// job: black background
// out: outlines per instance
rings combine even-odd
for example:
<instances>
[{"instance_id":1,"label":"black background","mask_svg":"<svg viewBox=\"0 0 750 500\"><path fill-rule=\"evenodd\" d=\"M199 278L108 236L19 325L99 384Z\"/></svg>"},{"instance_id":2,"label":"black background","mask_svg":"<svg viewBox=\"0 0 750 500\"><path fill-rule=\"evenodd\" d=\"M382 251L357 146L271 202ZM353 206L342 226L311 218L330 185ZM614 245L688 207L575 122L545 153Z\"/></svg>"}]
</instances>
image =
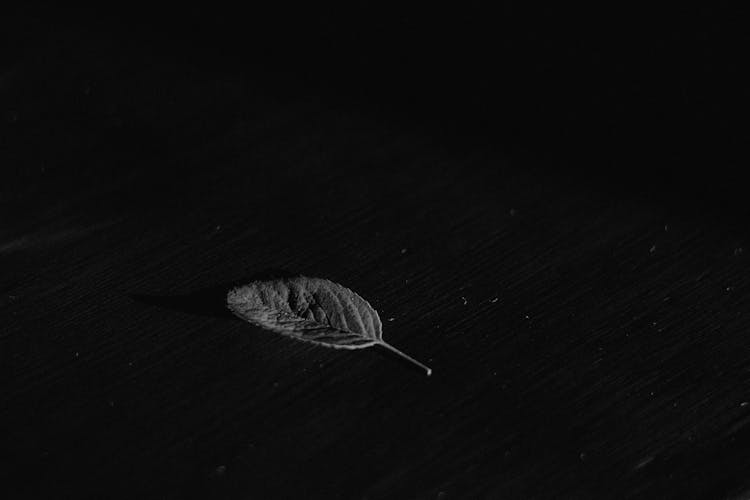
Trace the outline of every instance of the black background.
<instances>
[{"instance_id":1,"label":"black background","mask_svg":"<svg viewBox=\"0 0 750 500\"><path fill-rule=\"evenodd\" d=\"M657 10L529 5L525 3L429 5L365 1L301 5L289 2L243 7L223 2L169 8L140 2L90 8L27 4L2 17L0 295L0 414L5 497L386 498L743 497L750 463L747 229L745 32L740 14L717 6ZM346 353L301 345L234 320L223 309L223 295L230 284L284 272L331 278L358 291L382 313L387 340L435 369L431 378L377 349Z\"/></svg>"}]
</instances>

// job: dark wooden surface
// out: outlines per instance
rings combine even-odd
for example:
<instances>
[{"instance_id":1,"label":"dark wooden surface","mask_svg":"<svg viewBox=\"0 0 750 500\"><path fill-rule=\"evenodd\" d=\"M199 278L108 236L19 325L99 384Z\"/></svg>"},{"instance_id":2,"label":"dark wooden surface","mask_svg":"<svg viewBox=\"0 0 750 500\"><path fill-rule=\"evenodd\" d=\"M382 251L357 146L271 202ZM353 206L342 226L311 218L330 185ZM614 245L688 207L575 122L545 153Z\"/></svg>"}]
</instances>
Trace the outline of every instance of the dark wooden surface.
<instances>
[{"instance_id":1,"label":"dark wooden surface","mask_svg":"<svg viewBox=\"0 0 750 500\"><path fill-rule=\"evenodd\" d=\"M555 498L745 498L750 487L750 309L746 209L730 155L735 140L726 121L705 125L701 117L728 117L699 80L684 80L699 96L660 112L633 95L614 105L633 80L576 92L604 103L573 106L562 95L533 90L507 97L537 77L571 77L575 72L521 74L510 84L486 71L479 89L457 77L423 88L438 56L383 64L409 31L380 53L374 43L359 42L363 54L384 59L337 69L332 51L311 64L308 51L328 47L322 35L306 50L302 34L285 45L238 48L240 21L207 17L207 39L176 22L157 37L160 19L116 24L112 18L21 14L4 22L10 48L0 75L2 157L0 249L0 413L3 498L361 498L374 499ZM431 377L377 348L346 353L297 343L230 318L221 303L228 284L271 273L300 273L337 280L365 297L381 312L386 340L434 368ZM508 73L532 68L538 59L511 51ZM453 54L444 70L471 75L470 64ZM296 69L285 69L277 58L300 46ZM352 38L356 30L317 24L322 32ZM400 25L383 14L366 24L373 33L384 18L394 30ZM660 80L637 95L663 96ZM701 145L694 138L711 129L721 131ZM718 61L711 74L734 70ZM567 62L543 51L561 69ZM657 140L663 124L675 129ZM233 34L220 36L222 21ZM200 26L199 12L186 18ZM419 54L418 42L404 54Z\"/></svg>"}]
</instances>

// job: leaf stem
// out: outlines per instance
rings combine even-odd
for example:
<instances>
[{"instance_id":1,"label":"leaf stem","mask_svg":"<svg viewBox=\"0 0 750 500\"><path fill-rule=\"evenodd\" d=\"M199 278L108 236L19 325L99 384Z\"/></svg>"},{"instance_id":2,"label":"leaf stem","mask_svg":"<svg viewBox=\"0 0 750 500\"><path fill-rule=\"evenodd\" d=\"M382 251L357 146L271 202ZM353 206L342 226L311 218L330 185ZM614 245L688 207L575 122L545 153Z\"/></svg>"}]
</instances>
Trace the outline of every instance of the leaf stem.
<instances>
[{"instance_id":1,"label":"leaf stem","mask_svg":"<svg viewBox=\"0 0 750 500\"><path fill-rule=\"evenodd\" d=\"M395 353L411 362L416 365L422 368L426 371L428 377L432 372L431 368L430 368L413 358L394 347L387 343L383 341L379 342L379 344Z\"/></svg>"}]
</instances>

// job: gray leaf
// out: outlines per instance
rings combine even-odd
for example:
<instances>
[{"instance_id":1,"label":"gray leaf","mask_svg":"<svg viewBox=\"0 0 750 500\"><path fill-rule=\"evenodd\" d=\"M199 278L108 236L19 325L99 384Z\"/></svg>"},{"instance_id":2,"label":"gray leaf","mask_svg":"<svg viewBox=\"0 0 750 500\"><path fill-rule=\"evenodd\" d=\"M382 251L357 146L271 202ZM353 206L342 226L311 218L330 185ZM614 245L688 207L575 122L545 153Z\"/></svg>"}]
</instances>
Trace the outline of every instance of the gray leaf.
<instances>
[{"instance_id":1,"label":"gray leaf","mask_svg":"<svg viewBox=\"0 0 750 500\"><path fill-rule=\"evenodd\" d=\"M301 277L264 281L258 281L230 290L227 296L228 307L234 314L251 323L266 329L304 341L338 349L357 349L381 345L424 369L430 375L431 369L385 342L382 337L382 324L377 312L367 301L350 289L325 279Z\"/></svg>"}]
</instances>

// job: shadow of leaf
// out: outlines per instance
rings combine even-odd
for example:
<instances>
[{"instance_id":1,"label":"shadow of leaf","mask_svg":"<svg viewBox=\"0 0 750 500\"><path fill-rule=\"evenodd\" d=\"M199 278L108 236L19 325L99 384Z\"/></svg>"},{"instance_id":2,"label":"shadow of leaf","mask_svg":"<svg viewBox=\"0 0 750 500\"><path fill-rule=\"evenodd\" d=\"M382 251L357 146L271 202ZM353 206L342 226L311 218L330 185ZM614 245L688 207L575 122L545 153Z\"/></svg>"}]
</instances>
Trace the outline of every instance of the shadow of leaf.
<instances>
[{"instance_id":1,"label":"shadow of leaf","mask_svg":"<svg viewBox=\"0 0 750 500\"><path fill-rule=\"evenodd\" d=\"M270 269L234 281L221 283L209 287L178 295L155 295L135 293L127 295L133 300L142 304L199 316L240 320L227 309L226 302L227 292L233 287L244 285L252 281L294 277L298 275L281 269Z\"/></svg>"}]
</instances>

